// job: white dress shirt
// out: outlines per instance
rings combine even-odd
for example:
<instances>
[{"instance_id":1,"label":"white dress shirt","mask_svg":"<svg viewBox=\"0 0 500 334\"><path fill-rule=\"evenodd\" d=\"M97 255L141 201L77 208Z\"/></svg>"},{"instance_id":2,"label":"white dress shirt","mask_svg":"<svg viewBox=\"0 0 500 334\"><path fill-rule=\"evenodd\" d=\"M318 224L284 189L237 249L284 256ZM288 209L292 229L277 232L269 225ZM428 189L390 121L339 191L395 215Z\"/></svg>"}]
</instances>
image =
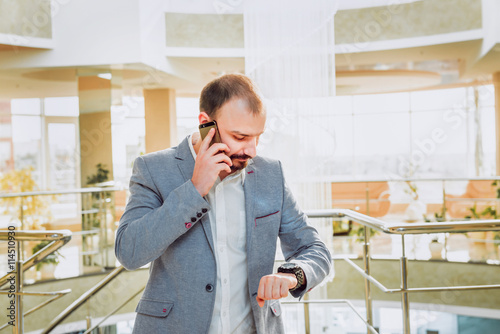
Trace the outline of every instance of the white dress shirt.
<instances>
[{"instance_id":1,"label":"white dress shirt","mask_svg":"<svg viewBox=\"0 0 500 334\"><path fill-rule=\"evenodd\" d=\"M244 185L246 171L243 169L228 176L221 181L219 176L205 198L206 198L212 209L208 212L213 239L217 268L217 279L215 293L215 304L209 334L231 333L238 334L255 333L255 326L249 298L248 285L248 276L246 246L246 219ZM196 154L194 150L191 136L188 140L191 152L196 161Z\"/></svg>"}]
</instances>

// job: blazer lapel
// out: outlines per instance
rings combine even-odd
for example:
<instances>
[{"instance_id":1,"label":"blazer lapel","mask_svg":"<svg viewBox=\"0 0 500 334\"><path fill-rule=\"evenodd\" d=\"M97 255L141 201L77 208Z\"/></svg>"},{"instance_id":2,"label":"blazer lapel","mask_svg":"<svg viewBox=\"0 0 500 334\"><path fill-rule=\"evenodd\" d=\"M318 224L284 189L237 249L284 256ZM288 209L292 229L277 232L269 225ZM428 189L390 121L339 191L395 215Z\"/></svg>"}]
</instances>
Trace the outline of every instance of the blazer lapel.
<instances>
[{"instance_id":1,"label":"blazer lapel","mask_svg":"<svg viewBox=\"0 0 500 334\"><path fill-rule=\"evenodd\" d=\"M176 150L175 158L177 162L179 169L184 179L184 182L187 182L192 177L194 169L195 161L192 154L190 149L188 140L192 140L190 136L182 141L178 146ZM210 223L209 215L205 215L200 222L202 226L206 236L208 242L212 250L214 252L213 238Z\"/></svg>"}]
</instances>

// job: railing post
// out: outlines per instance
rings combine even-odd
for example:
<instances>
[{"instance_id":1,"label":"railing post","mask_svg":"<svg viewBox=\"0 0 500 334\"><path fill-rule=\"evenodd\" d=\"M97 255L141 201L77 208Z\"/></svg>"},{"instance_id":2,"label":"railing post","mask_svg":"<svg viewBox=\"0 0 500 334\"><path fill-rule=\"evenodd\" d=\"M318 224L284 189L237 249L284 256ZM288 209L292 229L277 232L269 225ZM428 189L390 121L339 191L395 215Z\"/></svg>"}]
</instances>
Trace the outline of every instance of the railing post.
<instances>
[{"instance_id":1,"label":"railing post","mask_svg":"<svg viewBox=\"0 0 500 334\"><path fill-rule=\"evenodd\" d=\"M408 292L402 292L401 296L402 300L403 324L403 334L410 334L410 324L409 303L409 299ZM401 289L405 290L408 289L408 268L407 270L408 260L405 254L405 244L404 239L405 235L403 233L402 238L402 256L400 261L401 265Z\"/></svg>"},{"instance_id":2,"label":"railing post","mask_svg":"<svg viewBox=\"0 0 500 334\"><path fill-rule=\"evenodd\" d=\"M305 334L310 334L310 316L309 307L309 303L305 302L303 306L304 306L304 310L305 328ZM306 301L309 299L307 294L304 295L304 300Z\"/></svg>"},{"instance_id":3,"label":"railing post","mask_svg":"<svg viewBox=\"0 0 500 334\"><path fill-rule=\"evenodd\" d=\"M370 240L368 226L364 226L364 235L363 256L365 273L370 276ZM365 301L367 322L373 327L373 313L371 293L371 288L369 280L365 278ZM365 188L366 211L366 215L370 215L370 200L369 187L367 182ZM367 329L367 333L370 333L369 329Z\"/></svg>"},{"instance_id":4,"label":"railing post","mask_svg":"<svg viewBox=\"0 0 500 334\"><path fill-rule=\"evenodd\" d=\"M370 281L365 277L365 300L366 312L367 322L373 327L373 311L372 307L371 288ZM370 275L370 248L368 227L364 225L364 240L363 251L364 267L366 275ZM367 329L367 333L369 334L371 330Z\"/></svg>"},{"instance_id":5,"label":"railing post","mask_svg":"<svg viewBox=\"0 0 500 334\"><path fill-rule=\"evenodd\" d=\"M24 327L23 310L22 297L23 297L20 293L22 292L23 284L22 279L23 281L23 264L20 256L21 246L20 248L21 241L17 241L17 246L16 244L17 252L16 266L15 283L15 288L16 294L14 299L15 303L15 315L16 319L15 322L15 326L13 326L13 334L20 334L24 333Z\"/></svg>"},{"instance_id":6,"label":"railing post","mask_svg":"<svg viewBox=\"0 0 500 334\"><path fill-rule=\"evenodd\" d=\"M87 313L86 318L86 328L87 330L91 328L92 326L92 320L90 308L90 300L89 298L86 302L86 309Z\"/></svg>"}]
</instances>

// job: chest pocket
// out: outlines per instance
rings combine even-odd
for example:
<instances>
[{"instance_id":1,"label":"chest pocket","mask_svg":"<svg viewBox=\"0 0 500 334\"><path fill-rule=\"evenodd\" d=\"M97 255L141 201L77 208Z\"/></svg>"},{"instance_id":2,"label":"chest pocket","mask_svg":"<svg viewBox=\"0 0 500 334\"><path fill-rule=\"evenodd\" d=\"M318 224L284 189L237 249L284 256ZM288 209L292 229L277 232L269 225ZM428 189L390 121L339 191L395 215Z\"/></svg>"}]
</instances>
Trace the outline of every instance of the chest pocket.
<instances>
[{"instance_id":1,"label":"chest pocket","mask_svg":"<svg viewBox=\"0 0 500 334\"><path fill-rule=\"evenodd\" d=\"M270 228L274 227L279 228L280 219L281 215L280 214L280 210L273 212L266 215L260 216L255 218L255 228Z\"/></svg>"}]
</instances>

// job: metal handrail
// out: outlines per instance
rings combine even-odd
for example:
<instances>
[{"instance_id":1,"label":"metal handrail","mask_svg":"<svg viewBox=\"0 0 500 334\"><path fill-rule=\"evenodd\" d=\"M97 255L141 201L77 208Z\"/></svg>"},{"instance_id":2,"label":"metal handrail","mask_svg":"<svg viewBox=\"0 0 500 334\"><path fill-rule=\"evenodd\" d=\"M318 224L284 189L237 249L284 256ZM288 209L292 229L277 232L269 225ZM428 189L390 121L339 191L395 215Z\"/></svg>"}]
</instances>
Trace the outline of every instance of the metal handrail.
<instances>
[{"instance_id":1,"label":"metal handrail","mask_svg":"<svg viewBox=\"0 0 500 334\"><path fill-rule=\"evenodd\" d=\"M55 318L51 321L47 328L43 330L41 334L46 334L51 332L54 328L68 317L72 313L77 309L84 303L108 284L122 272L126 269L122 266L119 266L112 271L103 279L83 294L64 310Z\"/></svg>"},{"instance_id":2,"label":"metal handrail","mask_svg":"<svg viewBox=\"0 0 500 334\"><path fill-rule=\"evenodd\" d=\"M0 279L0 287L4 285L8 282L14 280L14 284L11 284L9 291L2 291L2 294L11 293L14 295L14 319L1 328L3 328L9 324L13 325L11 331L15 334L24 332L24 316L31 313L64 295L72 290L66 290L46 293L40 292L23 292L23 276L24 271L41 261L46 257L54 252L68 242L71 238L71 231L67 230L47 231L16 231L14 227L7 230L0 230L0 240L8 240L9 244L9 249L15 250L14 257L16 258L15 265L9 263L9 267L13 270ZM21 241L52 241L24 262L20 260ZM56 295L25 313L23 311L23 295ZM15 245L11 248L11 242ZM12 285L14 285L14 291L12 291Z\"/></svg>"},{"instance_id":3,"label":"metal handrail","mask_svg":"<svg viewBox=\"0 0 500 334\"><path fill-rule=\"evenodd\" d=\"M52 292L43 292L31 293L25 292L21 293L17 293L15 294L26 295L47 296L51 296L53 297L48 299L36 306L27 311L23 314L23 318L29 315L37 310L54 301L71 292L71 289L66 289L64 290ZM5 328L9 325L8 321L7 323L0 327L0 331ZM9 292L0 292L0 294L6 294Z\"/></svg>"},{"instance_id":4,"label":"metal handrail","mask_svg":"<svg viewBox=\"0 0 500 334\"><path fill-rule=\"evenodd\" d=\"M111 316L117 312L132 300L146 288L145 284L143 287L121 304L118 306L104 317L96 324L85 331L83 334L89 334L95 329L99 327L105 321Z\"/></svg>"},{"instance_id":5,"label":"metal handrail","mask_svg":"<svg viewBox=\"0 0 500 334\"><path fill-rule=\"evenodd\" d=\"M379 219L371 217L349 209L325 209L323 210L310 210L305 212L308 217L313 218L328 218L326 217L340 218L347 217L360 224L387 234L399 234L397 235L414 234L445 233L471 232L490 231L500 231L500 220L478 220L424 223L401 223L397 224L385 222Z\"/></svg>"},{"instance_id":6,"label":"metal handrail","mask_svg":"<svg viewBox=\"0 0 500 334\"><path fill-rule=\"evenodd\" d=\"M8 193L0 193L0 199L6 198L23 197L34 196L57 195L70 194L93 193L115 191L121 191L127 189L124 187L91 187L87 188L80 188L64 190L54 190L40 191Z\"/></svg>"},{"instance_id":7,"label":"metal handrail","mask_svg":"<svg viewBox=\"0 0 500 334\"><path fill-rule=\"evenodd\" d=\"M53 241L40 250L22 263L22 268L24 272L41 261L46 257L60 248L70 241L72 236L72 232L68 230L46 230L39 231L23 230L14 230L16 243L18 241ZM8 240L9 232L13 232L6 230L0 230L0 240ZM9 273L0 278L0 288L8 282Z\"/></svg>"},{"instance_id":8,"label":"metal handrail","mask_svg":"<svg viewBox=\"0 0 500 334\"><path fill-rule=\"evenodd\" d=\"M387 182L431 182L452 181L450 182L457 181L491 181L500 180L500 177L496 176L486 177L464 178L457 177L443 178L401 178L395 177L397 178L373 179L365 179L335 180L335 179L324 181L330 183L364 183Z\"/></svg>"},{"instance_id":9,"label":"metal handrail","mask_svg":"<svg viewBox=\"0 0 500 334\"><path fill-rule=\"evenodd\" d=\"M500 231L500 220L455 221L451 222L429 223L422 224L408 223L387 223L383 221L351 210L343 209L327 209L325 210L311 210L305 212L309 218L341 218L346 217L366 227L364 231L363 258L364 268L360 267L347 257L342 258L351 266L364 278L365 284L365 295L366 315L367 331L373 333L373 316L371 294L371 284L373 284L378 288L385 293L400 293L403 316L403 328L405 334L410 334L409 299L409 293L418 292L426 292L487 289L500 289L500 284L462 286L440 287L408 288L408 260L405 254L405 235L410 234L447 233L490 231ZM400 259L400 263L401 285L400 289L388 289L370 274L370 235L367 228L374 229L389 234L400 235L402 243L402 255Z\"/></svg>"},{"instance_id":10,"label":"metal handrail","mask_svg":"<svg viewBox=\"0 0 500 334\"><path fill-rule=\"evenodd\" d=\"M306 305L313 304L346 304L353 310L355 314L360 320L364 322L367 327L368 331L373 334L378 334L377 330L369 323L364 318L350 301L345 299L330 299L326 300L310 300L294 301L290 301L286 300L280 303L285 304L302 304ZM307 318L305 322L310 322ZM307 317L310 315L307 313Z\"/></svg>"}]
</instances>

